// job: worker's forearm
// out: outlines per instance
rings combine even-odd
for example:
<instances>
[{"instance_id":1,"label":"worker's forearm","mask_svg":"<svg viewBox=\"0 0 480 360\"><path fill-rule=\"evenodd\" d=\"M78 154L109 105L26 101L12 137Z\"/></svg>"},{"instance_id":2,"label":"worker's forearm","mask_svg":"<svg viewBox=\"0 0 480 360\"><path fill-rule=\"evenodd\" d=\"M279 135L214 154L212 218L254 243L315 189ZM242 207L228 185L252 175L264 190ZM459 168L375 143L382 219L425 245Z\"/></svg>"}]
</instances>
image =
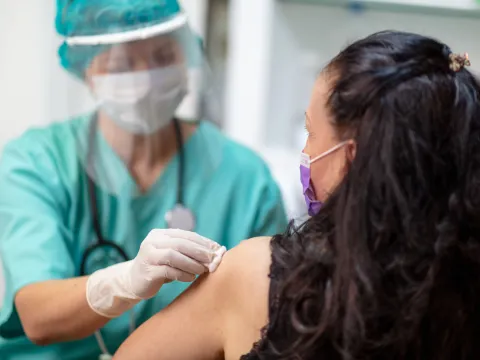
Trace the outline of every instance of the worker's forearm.
<instances>
[{"instance_id":1,"label":"worker's forearm","mask_svg":"<svg viewBox=\"0 0 480 360\"><path fill-rule=\"evenodd\" d=\"M25 332L28 338L35 343L41 345L76 340L89 336L108 322L109 319L99 315L90 308L86 299L86 285L88 277L81 277L64 280L53 280L25 286L16 294L15 303Z\"/></svg>"}]
</instances>

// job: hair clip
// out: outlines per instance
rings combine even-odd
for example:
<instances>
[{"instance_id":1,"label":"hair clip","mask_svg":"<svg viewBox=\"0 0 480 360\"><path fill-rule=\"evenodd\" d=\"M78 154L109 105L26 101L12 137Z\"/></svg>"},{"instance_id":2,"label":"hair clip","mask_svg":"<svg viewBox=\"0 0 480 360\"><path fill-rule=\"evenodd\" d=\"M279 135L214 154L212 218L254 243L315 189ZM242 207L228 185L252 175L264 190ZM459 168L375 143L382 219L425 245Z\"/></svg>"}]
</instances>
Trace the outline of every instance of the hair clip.
<instances>
[{"instance_id":1,"label":"hair clip","mask_svg":"<svg viewBox=\"0 0 480 360\"><path fill-rule=\"evenodd\" d=\"M463 54L465 55L450 53L449 58L449 66L452 71L457 72L464 68L466 66L470 66L471 64L469 58L468 53Z\"/></svg>"}]
</instances>

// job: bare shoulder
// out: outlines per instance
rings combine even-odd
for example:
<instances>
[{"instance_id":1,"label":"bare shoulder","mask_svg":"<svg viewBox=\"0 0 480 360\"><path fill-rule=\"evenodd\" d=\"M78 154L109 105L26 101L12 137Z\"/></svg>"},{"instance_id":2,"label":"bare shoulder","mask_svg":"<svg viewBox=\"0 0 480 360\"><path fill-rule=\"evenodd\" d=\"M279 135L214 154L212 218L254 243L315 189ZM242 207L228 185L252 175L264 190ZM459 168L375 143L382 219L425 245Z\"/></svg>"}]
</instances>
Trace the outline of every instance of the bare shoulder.
<instances>
[{"instance_id":1,"label":"bare shoulder","mask_svg":"<svg viewBox=\"0 0 480 360\"><path fill-rule=\"evenodd\" d=\"M212 281L216 281L215 277L224 284L222 293L228 306L227 324L225 324L226 335L224 344L225 358L238 358L243 354L248 353L255 342L260 339L262 328L268 323L268 313L269 273L271 261L270 243L271 237L260 237L244 241L233 249L226 253L222 263L217 270L218 274L211 274Z\"/></svg>"},{"instance_id":2,"label":"bare shoulder","mask_svg":"<svg viewBox=\"0 0 480 360\"><path fill-rule=\"evenodd\" d=\"M258 303L258 296L267 299L268 294L269 282L268 276L271 262L270 241L271 237L259 237L243 241L225 254L220 265L214 273L204 276L197 280L193 287L199 286L216 290L217 295L227 303L229 308L236 307L236 308L250 306Z\"/></svg>"},{"instance_id":3,"label":"bare shoulder","mask_svg":"<svg viewBox=\"0 0 480 360\"><path fill-rule=\"evenodd\" d=\"M228 273L231 271L236 271L241 270L241 272L237 275L246 278L253 275L268 275L271 260L270 245L271 237L259 237L245 240L224 255L222 262L217 270L220 273Z\"/></svg>"}]
</instances>

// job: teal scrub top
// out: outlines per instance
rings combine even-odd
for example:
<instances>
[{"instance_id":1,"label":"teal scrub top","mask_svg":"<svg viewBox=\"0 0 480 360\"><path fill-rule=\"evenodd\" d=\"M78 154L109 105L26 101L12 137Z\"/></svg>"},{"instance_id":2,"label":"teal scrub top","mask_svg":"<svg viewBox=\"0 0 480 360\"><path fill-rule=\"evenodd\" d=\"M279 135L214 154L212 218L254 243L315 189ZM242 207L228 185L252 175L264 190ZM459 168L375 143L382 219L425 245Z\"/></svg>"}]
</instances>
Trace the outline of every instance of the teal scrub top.
<instances>
[{"instance_id":1,"label":"teal scrub top","mask_svg":"<svg viewBox=\"0 0 480 360\"><path fill-rule=\"evenodd\" d=\"M97 359L100 351L94 336L79 341L40 347L31 343L24 333L14 303L16 291L29 284L50 280L71 278L79 275L82 254L95 238L89 204L84 163L78 153L82 138L79 134L87 134L90 120L86 117L51 125L45 128L28 130L23 136L5 145L0 163L0 252L4 269L6 288L3 306L0 312L0 360ZM195 231L230 248L251 237L276 234L285 230L287 222L280 191L265 163L255 153L225 137L215 126L203 121L184 145L185 163L185 185L183 189L185 205L196 215ZM101 150L98 157L109 171L115 171L118 191L106 191L99 176L96 190L102 233L104 237L117 243L133 258L137 253L142 241L152 228L166 228L165 213L175 206L178 182L178 155L171 160L158 180L146 194L139 194L133 181L121 162L97 133L96 144ZM174 282L163 286L157 296L136 306L134 310L137 325L142 323L177 297L189 284ZM128 336L129 315L126 314L109 322L101 331L109 351L113 353Z\"/></svg>"}]
</instances>

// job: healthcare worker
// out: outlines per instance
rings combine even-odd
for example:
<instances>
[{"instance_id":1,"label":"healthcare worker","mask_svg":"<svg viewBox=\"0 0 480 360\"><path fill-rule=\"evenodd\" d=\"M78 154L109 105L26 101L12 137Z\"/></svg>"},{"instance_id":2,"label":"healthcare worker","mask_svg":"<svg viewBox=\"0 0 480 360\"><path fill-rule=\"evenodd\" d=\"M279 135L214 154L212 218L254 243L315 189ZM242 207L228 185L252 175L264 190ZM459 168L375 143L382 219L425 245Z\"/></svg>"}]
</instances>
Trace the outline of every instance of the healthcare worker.
<instances>
[{"instance_id":1,"label":"healthcare worker","mask_svg":"<svg viewBox=\"0 0 480 360\"><path fill-rule=\"evenodd\" d=\"M175 111L193 86L189 86L191 75L201 69L204 63L200 43L188 27L186 15L175 0L74 0L58 2L57 31L66 38L59 51L61 64L88 87L97 105L95 111L38 129L32 129L5 146L0 163L0 252L5 272L6 292L0 315L0 359L91 359L108 358L126 338L131 330L171 302L198 274L216 269L224 250L237 244L240 240L260 235L270 235L285 230L286 218L279 190L265 164L257 155L223 136L217 128L206 121L186 122L175 117Z\"/></svg>"}]
</instances>

